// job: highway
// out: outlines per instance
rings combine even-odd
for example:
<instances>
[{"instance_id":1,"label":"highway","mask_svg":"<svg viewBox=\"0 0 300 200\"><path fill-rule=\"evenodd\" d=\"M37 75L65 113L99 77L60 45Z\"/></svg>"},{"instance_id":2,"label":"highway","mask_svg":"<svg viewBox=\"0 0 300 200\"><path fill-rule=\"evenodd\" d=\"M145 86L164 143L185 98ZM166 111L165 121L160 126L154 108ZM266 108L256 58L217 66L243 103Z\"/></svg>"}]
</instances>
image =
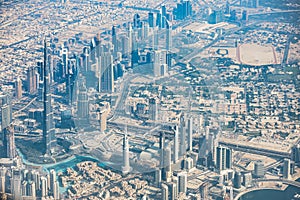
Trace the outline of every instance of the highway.
<instances>
[{"instance_id":1,"label":"highway","mask_svg":"<svg viewBox=\"0 0 300 200\"><path fill-rule=\"evenodd\" d=\"M133 75L131 74L127 74L122 83L120 86L120 89L121 93L116 102L115 110L113 111L112 112L112 116L109 120L109 121L113 121L117 118L121 116L127 116L125 112L125 105L126 99L129 93L129 89L130 83L131 80L138 76L137 74Z\"/></svg>"}]
</instances>

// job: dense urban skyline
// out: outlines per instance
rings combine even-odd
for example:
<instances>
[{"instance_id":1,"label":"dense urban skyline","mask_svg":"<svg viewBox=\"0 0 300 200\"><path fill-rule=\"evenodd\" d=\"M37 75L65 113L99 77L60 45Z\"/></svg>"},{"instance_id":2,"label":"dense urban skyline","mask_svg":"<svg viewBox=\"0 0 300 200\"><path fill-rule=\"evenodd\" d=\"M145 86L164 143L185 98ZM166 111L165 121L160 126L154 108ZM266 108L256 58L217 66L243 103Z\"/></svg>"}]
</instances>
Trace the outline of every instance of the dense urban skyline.
<instances>
[{"instance_id":1,"label":"dense urban skyline","mask_svg":"<svg viewBox=\"0 0 300 200\"><path fill-rule=\"evenodd\" d=\"M266 199L298 199L300 185L300 133L299 118L300 110L299 21L300 5L298 1L234 0L221 1L215 0L197 1L193 0L167 1L146 0L88 1L68 0L54 1L32 0L26 2L1 0L0 5L0 100L1 122L0 165L0 199L26 200L59 199L160 199L164 200L187 199L228 199L232 200L259 199L259 192L272 191ZM280 195L274 190L281 190Z\"/></svg>"}]
</instances>

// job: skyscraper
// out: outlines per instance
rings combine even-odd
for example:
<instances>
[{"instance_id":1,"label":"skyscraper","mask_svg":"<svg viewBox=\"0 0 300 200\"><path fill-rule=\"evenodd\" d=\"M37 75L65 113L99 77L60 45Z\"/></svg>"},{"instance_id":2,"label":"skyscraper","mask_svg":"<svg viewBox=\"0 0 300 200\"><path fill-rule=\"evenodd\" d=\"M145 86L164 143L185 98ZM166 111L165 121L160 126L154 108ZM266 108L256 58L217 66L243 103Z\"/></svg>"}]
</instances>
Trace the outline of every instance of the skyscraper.
<instances>
[{"instance_id":1,"label":"skyscraper","mask_svg":"<svg viewBox=\"0 0 300 200\"><path fill-rule=\"evenodd\" d=\"M216 149L216 168L220 171L227 169L231 169L232 167L232 153L231 149L225 147L219 146Z\"/></svg>"},{"instance_id":2,"label":"skyscraper","mask_svg":"<svg viewBox=\"0 0 300 200\"><path fill-rule=\"evenodd\" d=\"M156 26L156 20L153 12L149 12L148 15L148 21L149 27L153 28L154 27Z\"/></svg>"},{"instance_id":3,"label":"skyscraper","mask_svg":"<svg viewBox=\"0 0 300 200\"><path fill-rule=\"evenodd\" d=\"M62 51L62 74L61 74L63 79L64 77L65 79L66 74L68 74L69 67L68 63L69 65L68 58L68 50L67 48L63 48Z\"/></svg>"},{"instance_id":4,"label":"skyscraper","mask_svg":"<svg viewBox=\"0 0 300 200\"><path fill-rule=\"evenodd\" d=\"M113 93L114 91L114 83L113 64L113 57L110 52L105 52L101 55L100 59L101 61L99 73L100 73L99 78L99 90L100 92Z\"/></svg>"},{"instance_id":5,"label":"skyscraper","mask_svg":"<svg viewBox=\"0 0 300 200\"><path fill-rule=\"evenodd\" d=\"M187 128L188 140L188 146L187 148L189 152L192 152L193 148L193 119L191 116L188 120Z\"/></svg>"},{"instance_id":6,"label":"skyscraper","mask_svg":"<svg viewBox=\"0 0 300 200\"><path fill-rule=\"evenodd\" d=\"M141 28L141 24L140 15L139 14L135 14L134 16L133 23L133 28L136 29Z\"/></svg>"},{"instance_id":7,"label":"skyscraper","mask_svg":"<svg viewBox=\"0 0 300 200\"><path fill-rule=\"evenodd\" d=\"M6 184L5 186L6 172L8 170L4 167L0 167L0 193L5 193L5 189L6 187L5 188Z\"/></svg>"},{"instance_id":8,"label":"skyscraper","mask_svg":"<svg viewBox=\"0 0 300 200\"><path fill-rule=\"evenodd\" d=\"M172 46L172 26L170 22L164 17L166 26L166 43L165 41L166 46L166 50L169 51L171 50Z\"/></svg>"},{"instance_id":9,"label":"skyscraper","mask_svg":"<svg viewBox=\"0 0 300 200\"><path fill-rule=\"evenodd\" d=\"M19 170L14 170L12 171L11 186L11 191L13 198L13 199L18 200L22 199L21 186L21 175Z\"/></svg>"},{"instance_id":10,"label":"skyscraper","mask_svg":"<svg viewBox=\"0 0 300 200\"><path fill-rule=\"evenodd\" d=\"M162 196L161 200L168 200L169 199L168 196L169 196L168 187L166 184L162 184L161 187L162 192Z\"/></svg>"},{"instance_id":11,"label":"skyscraper","mask_svg":"<svg viewBox=\"0 0 300 200\"><path fill-rule=\"evenodd\" d=\"M51 103L50 79L49 74L49 68L47 60L47 48L48 50L47 44L45 39L44 44L44 83L43 81L44 87L44 92L43 90L44 96L43 101L44 101L43 122L42 124L43 128L43 143L44 147L43 152L45 154L50 154L55 142L55 132L53 120L53 115Z\"/></svg>"},{"instance_id":12,"label":"skyscraper","mask_svg":"<svg viewBox=\"0 0 300 200\"><path fill-rule=\"evenodd\" d=\"M41 183L41 196L42 198L48 196L48 187L47 178L45 177L41 177L41 181L40 179Z\"/></svg>"},{"instance_id":13,"label":"skyscraper","mask_svg":"<svg viewBox=\"0 0 300 200\"><path fill-rule=\"evenodd\" d=\"M170 147L166 147L164 150L163 157L164 155L163 166L164 164L163 171L163 180L167 181L171 178L172 172L171 166L172 162L171 155L171 149Z\"/></svg>"},{"instance_id":14,"label":"skyscraper","mask_svg":"<svg viewBox=\"0 0 300 200\"><path fill-rule=\"evenodd\" d=\"M290 178L291 172L291 163L290 159L286 158L284 159L283 172L283 178L288 179Z\"/></svg>"},{"instance_id":15,"label":"skyscraper","mask_svg":"<svg viewBox=\"0 0 300 200\"><path fill-rule=\"evenodd\" d=\"M300 160L300 144L297 144L293 146L292 149L291 156L291 160L295 162L296 165L299 164Z\"/></svg>"},{"instance_id":16,"label":"skyscraper","mask_svg":"<svg viewBox=\"0 0 300 200\"><path fill-rule=\"evenodd\" d=\"M180 136L180 143L179 156L182 157L186 154L186 130L184 116L185 115L181 114L180 119L180 124L179 128Z\"/></svg>"},{"instance_id":17,"label":"skyscraper","mask_svg":"<svg viewBox=\"0 0 300 200\"><path fill-rule=\"evenodd\" d=\"M167 60L167 52L163 50L157 50L153 51L153 61L152 65L154 74L154 76L164 76L166 75L168 71Z\"/></svg>"},{"instance_id":18,"label":"skyscraper","mask_svg":"<svg viewBox=\"0 0 300 200\"><path fill-rule=\"evenodd\" d=\"M20 78L18 77L15 83L15 97L18 99L22 98L22 82Z\"/></svg>"},{"instance_id":19,"label":"skyscraper","mask_svg":"<svg viewBox=\"0 0 300 200\"><path fill-rule=\"evenodd\" d=\"M83 80L80 84L79 88L78 99L77 117L80 119L83 119L88 120L89 116L89 102L87 92L86 86L85 85Z\"/></svg>"},{"instance_id":20,"label":"skyscraper","mask_svg":"<svg viewBox=\"0 0 300 200\"><path fill-rule=\"evenodd\" d=\"M130 47L132 45L129 45L129 38L128 36L124 36L121 38L122 50L122 57L128 57L129 55L130 50L131 52Z\"/></svg>"},{"instance_id":21,"label":"skyscraper","mask_svg":"<svg viewBox=\"0 0 300 200\"><path fill-rule=\"evenodd\" d=\"M9 95L5 94L6 95L1 95L0 97L1 115L1 123L2 141L4 141L6 139L4 133L4 129L10 125L12 121L12 112L10 100Z\"/></svg>"},{"instance_id":22,"label":"skyscraper","mask_svg":"<svg viewBox=\"0 0 300 200\"><path fill-rule=\"evenodd\" d=\"M178 194L178 190L177 187L178 187L176 183L172 182L168 182L167 184L168 186L169 198L170 200L174 200L177 199Z\"/></svg>"},{"instance_id":23,"label":"skyscraper","mask_svg":"<svg viewBox=\"0 0 300 200\"><path fill-rule=\"evenodd\" d=\"M4 147L6 156L8 158L15 158L16 154L15 144L14 133L14 127L11 123L9 126L3 129L3 132L5 140L3 142Z\"/></svg>"},{"instance_id":24,"label":"skyscraper","mask_svg":"<svg viewBox=\"0 0 300 200\"><path fill-rule=\"evenodd\" d=\"M182 172L178 173L178 191L179 193L183 192L181 193L186 193L187 191L187 173L185 172Z\"/></svg>"},{"instance_id":25,"label":"skyscraper","mask_svg":"<svg viewBox=\"0 0 300 200\"><path fill-rule=\"evenodd\" d=\"M254 176L258 178L264 177L265 171L264 165L263 161L259 160L257 160L254 164Z\"/></svg>"},{"instance_id":26,"label":"skyscraper","mask_svg":"<svg viewBox=\"0 0 300 200\"><path fill-rule=\"evenodd\" d=\"M160 154L160 168L163 168L165 166L164 161L164 156L165 136L164 132L160 132L160 140L159 144Z\"/></svg>"},{"instance_id":27,"label":"skyscraper","mask_svg":"<svg viewBox=\"0 0 300 200\"><path fill-rule=\"evenodd\" d=\"M241 187L241 178L242 176L240 172L235 172L234 179L234 187L238 189L242 188Z\"/></svg>"},{"instance_id":28,"label":"skyscraper","mask_svg":"<svg viewBox=\"0 0 300 200\"><path fill-rule=\"evenodd\" d=\"M27 82L26 86L27 90L30 94L34 94L37 90L37 84L36 86L37 80L36 82L35 68L33 67L29 67L27 70Z\"/></svg>"},{"instance_id":29,"label":"skyscraper","mask_svg":"<svg viewBox=\"0 0 300 200\"><path fill-rule=\"evenodd\" d=\"M59 190L58 183L56 178L56 174L55 170L51 169L53 170L50 170L50 192L54 198L55 200L59 200Z\"/></svg>"},{"instance_id":30,"label":"skyscraper","mask_svg":"<svg viewBox=\"0 0 300 200\"><path fill-rule=\"evenodd\" d=\"M118 46L118 42L117 37L116 28L114 25L112 28L112 37L113 51L113 56L115 60L117 58Z\"/></svg>"},{"instance_id":31,"label":"skyscraper","mask_svg":"<svg viewBox=\"0 0 300 200\"><path fill-rule=\"evenodd\" d=\"M107 128L107 117L108 113L107 109L101 109L98 113L97 112L98 116L100 127L100 132L104 132Z\"/></svg>"},{"instance_id":32,"label":"skyscraper","mask_svg":"<svg viewBox=\"0 0 300 200\"><path fill-rule=\"evenodd\" d=\"M158 50L159 48L159 36L157 27L154 27L153 30L153 48L154 50Z\"/></svg>"},{"instance_id":33,"label":"skyscraper","mask_svg":"<svg viewBox=\"0 0 300 200\"><path fill-rule=\"evenodd\" d=\"M125 174L129 173L130 171L129 153L129 147L127 135L127 129L125 135L124 133L123 142L123 162L122 173Z\"/></svg>"},{"instance_id":34,"label":"skyscraper","mask_svg":"<svg viewBox=\"0 0 300 200\"><path fill-rule=\"evenodd\" d=\"M179 147L178 148L179 144L179 129L177 125L175 129L173 148L173 162L176 163L178 159Z\"/></svg>"},{"instance_id":35,"label":"skyscraper","mask_svg":"<svg viewBox=\"0 0 300 200\"><path fill-rule=\"evenodd\" d=\"M158 104L156 98L153 98L149 99L149 119L155 122L156 121L158 120Z\"/></svg>"}]
</instances>

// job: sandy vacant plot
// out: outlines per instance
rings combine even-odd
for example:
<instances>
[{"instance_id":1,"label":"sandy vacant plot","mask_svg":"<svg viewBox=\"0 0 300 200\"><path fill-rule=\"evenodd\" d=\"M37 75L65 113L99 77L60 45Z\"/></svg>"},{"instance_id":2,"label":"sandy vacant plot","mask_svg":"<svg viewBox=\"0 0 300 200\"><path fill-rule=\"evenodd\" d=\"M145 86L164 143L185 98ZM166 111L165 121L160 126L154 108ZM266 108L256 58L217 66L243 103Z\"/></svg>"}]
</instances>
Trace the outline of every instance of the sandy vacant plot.
<instances>
[{"instance_id":1,"label":"sandy vacant plot","mask_svg":"<svg viewBox=\"0 0 300 200\"><path fill-rule=\"evenodd\" d=\"M239 62L244 64L253 65L262 65L275 64L277 63L276 54L274 48L271 46L263 46L255 44L243 44L238 47L237 56Z\"/></svg>"}]
</instances>

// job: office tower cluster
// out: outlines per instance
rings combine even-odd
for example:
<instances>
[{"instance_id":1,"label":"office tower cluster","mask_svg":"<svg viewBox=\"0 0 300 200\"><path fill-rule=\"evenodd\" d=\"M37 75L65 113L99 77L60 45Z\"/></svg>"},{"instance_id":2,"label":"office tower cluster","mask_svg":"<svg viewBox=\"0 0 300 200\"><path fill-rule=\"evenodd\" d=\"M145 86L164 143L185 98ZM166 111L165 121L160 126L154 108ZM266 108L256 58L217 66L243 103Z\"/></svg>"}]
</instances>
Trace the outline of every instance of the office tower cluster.
<instances>
[{"instance_id":1,"label":"office tower cluster","mask_svg":"<svg viewBox=\"0 0 300 200\"><path fill-rule=\"evenodd\" d=\"M159 156L160 164L158 168L155 172L155 177L156 183L161 189L161 195L162 199L176 199L180 197L184 197L187 193L187 172L191 169L196 166L198 158L197 153L193 152L193 117L186 115L182 113L179 120L178 124L174 128L174 137L171 141L167 142L166 140L166 136L164 132L160 132L159 141L159 150L160 154Z\"/></svg>"},{"instance_id":2,"label":"office tower cluster","mask_svg":"<svg viewBox=\"0 0 300 200\"><path fill-rule=\"evenodd\" d=\"M240 0L240 6L245 7L254 8L258 8L259 6L259 0Z\"/></svg>"},{"instance_id":3,"label":"office tower cluster","mask_svg":"<svg viewBox=\"0 0 300 200\"><path fill-rule=\"evenodd\" d=\"M173 9L173 14L175 19L178 20L183 20L192 15L193 11L192 10L192 5L190 1L188 0L183 0L179 3L177 3L177 7Z\"/></svg>"},{"instance_id":4,"label":"office tower cluster","mask_svg":"<svg viewBox=\"0 0 300 200\"><path fill-rule=\"evenodd\" d=\"M54 170L50 170L50 173L42 173L35 170L31 170L19 167L13 166L9 167L5 167L1 166L0 169L0 193L11 196L15 200L36 200L38 199L45 200L49 199L58 200L60 199L59 190L59 184L56 177L56 173Z\"/></svg>"}]
</instances>

